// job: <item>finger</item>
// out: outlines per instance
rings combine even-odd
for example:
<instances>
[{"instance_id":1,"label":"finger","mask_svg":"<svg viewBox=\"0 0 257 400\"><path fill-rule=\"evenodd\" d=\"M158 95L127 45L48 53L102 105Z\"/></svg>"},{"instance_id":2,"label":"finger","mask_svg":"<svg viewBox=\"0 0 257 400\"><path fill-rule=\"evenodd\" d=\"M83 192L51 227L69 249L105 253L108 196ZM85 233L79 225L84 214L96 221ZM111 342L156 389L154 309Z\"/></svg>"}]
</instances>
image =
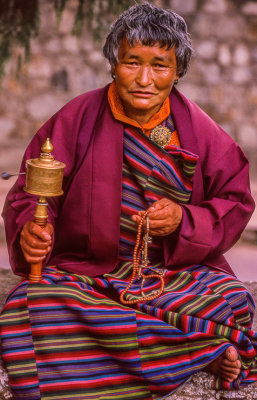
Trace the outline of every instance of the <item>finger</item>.
<instances>
[{"instance_id":1,"label":"finger","mask_svg":"<svg viewBox=\"0 0 257 400\"><path fill-rule=\"evenodd\" d=\"M23 254L27 262L31 264L31 263L35 263L42 262L46 257L49 252L50 252L51 248L50 246L45 250L44 251L42 250L33 249L29 248L27 250L26 245L25 247L21 247L22 249Z\"/></svg>"},{"instance_id":2,"label":"finger","mask_svg":"<svg viewBox=\"0 0 257 400\"><path fill-rule=\"evenodd\" d=\"M153 211L161 210L162 209L168 205L173 203L173 201L166 198L160 198L162 199L158 200L152 204L152 205L149 209L150 212Z\"/></svg>"},{"instance_id":3,"label":"finger","mask_svg":"<svg viewBox=\"0 0 257 400\"><path fill-rule=\"evenodd\" d=\"M222 361L222 365L227 367L236 368L241 368L241 364L240 360L233 361L233 362L229 360L224 358Z\"/></svg>"},{"instance_id":4,"label":"finger","mask_svg":"<svg viewBox=\"0 0 257 400\"><path fill-rule=\"evenodd\" d=\"M172 231L168 228L164 228L160 229L152 230L150 228L149 233L149 235L152 236L166 236L172 233Z\"/></svg>"},{"instance_id":5,"label":"finger","mask_svg":"<svg viewBox=\"0 0 257 400\"><path fill-rule=\"evenodd\" d=\"M45 228L43 228L36 224L32 221L28 221L24 226L21 232L21 236L27 243L32 245L33 247L37 247L38 245L41 249L42 247L42 243L46 243L43 247L43 248L50 244L51 242L51 237L53 230L53 228L51 224L47 224Z\"/></svg>"},{"instance_id":6,"label":"finger","mask_svg":"<svg viewBox=\"0 0 257 400\"><path fill-rule=\"evenodd\" d=\"M43 249L38 248L34 248L30 246L25 242L21 241L21 247L24 253L28 254L30 256L40 257L44 257L48 252L49 246Z\"/></svg>"},{"instance_id":7,"label":"finger","mask_svg":"<svg viewBox=\"0 0 257 400\"><path fill-rule=\"evenodd\" d=\"M139 214L135 214L131 216L132 220L138 223L139 223L144 215L145 215L146 211L142 211L142 210L137 213ZM146 221L146 218L145 219Z\"/></svg>"},{"instance_id":8,"label":"finger","mask_svg":"<svg viewBox=\"0 0 257 400\"><path fill-rule=\"evenodd\" d=\"M46 257L46 255L43 257L37 257L31 256L25 253L23 253L24 255L25 260L30 264L34 264L43 262Z\"/></svg>"},{"instance_id":9,"label":"finger","mask_svg":"<svg viewBox=\"0 0 257 400\"><path fill-rule=\"evenodd\" d=\"M169 200L165 198L159 200L154 203L153 204L148 210L148 214L149 216L151 212L156 212L160 210L161 210L167 206L171 203L174 203ZM137 212L139 213L132 216L133 221L136 216L143 217L146 211L147 210L141 210ZM138 222L138 217L137 220Z\"/></svg>"},{"instance_id":10,"label":"finger","mask_svg":"<svg viewBox=\"0 0 257 400\"><path fill-rule=\"evenodd\" d=\"M48 249L43 251L34 249L34 251L29 248L27 250L26 247L21 247L23 254L25 258L28 263L35 263L43 261L46 257L49 251Z\"/></svg>"},{"instance_id":11,"label":"finger","mask_svg":"<svg viewBox=\"0 0 257 400\"><path fill-rule=\"evenodd\" d=\"M170 202L160 209L154 209L153 211L149 212L149 219L156 219L160 220L168 218L172 218L176 216L181 214L181 206L178 204L173 202L173 203ZM151 209L150 207L149 211Z\"/></svg>"},{"instance_id":12,"label":"finger","mask_svg":"<svg viewBox=\"0 0 257 400\"><path fill-rule=\"evenodd\" d=\"M226 369L224 366L220 366L220 371L225 374L225 373L228 374L233 374L238 376L240 374L241 370L237 368L230 368L226 367Z\"/></svg>"},{"instance_id":13,"label":"finger","mask_svg":"<svg viewBox=\"0 0 257 400\"><path fill-rule=\"evenodd\" d=\"M53 230L53 225L49 223L48 222L44 228L44 229L52 238Z\"/></svg>"},{"instance_id":14,"label":"finger","mask_svg":"<svg viewBox=\"0 0 257 400\"><path fill-rule=\"evenodd\" d=\"M162 220L166 219L170 215L167 208L166 207L152 212L149 212L148 217L149 215L149 221L158 220Z\"/></svg>"},{"instance_id":15,"label":"finger","mask_svg":"<svg viewBox=\"0 0 257 400\"><path fill-rule=\"evenodd\" d=\"M165 219L167 220L151 220L149 224L150 228L149 232L151 236L152 235L159 235L161 236L168 235L174 232L178 228L179 224L179 220L175 219L174 220L170 219Z\"/></svg>"},{"instance_id":16,"label":"finger","mask_svg":"<svg viewBox=\"0 0 257 400\"><path fill-rule=\"evenodd\" d=\"M44 241L51 241L51 236L48 225L45 229L34 223L30 225L30 233L37 236L39 238Z\"/></svg>"},{"instance_id":17,"label":"finger","mask_svg":"<svg viewBox=\"0 0 257 400\"><path fill-rule=\"evenodd\" d=\"M138 215L134 215L130 218L132 218L132 220L138 224L140 223L141 219L142 218Z\"/></svg>"},{"instance_id":18,"label":"finger","mask_svg":"<svg viewBox=\"0 0 257 400\"><path fill-rule=\"evenodd\" d=\"M37 237L28 233L26 233L22 231L21 234L20 239L20 243L22 247L24 243L33 248L41 249L45 249L49 246L51 245L51 240L49 241L43 241Z\"/></svg>"}]
</instances>

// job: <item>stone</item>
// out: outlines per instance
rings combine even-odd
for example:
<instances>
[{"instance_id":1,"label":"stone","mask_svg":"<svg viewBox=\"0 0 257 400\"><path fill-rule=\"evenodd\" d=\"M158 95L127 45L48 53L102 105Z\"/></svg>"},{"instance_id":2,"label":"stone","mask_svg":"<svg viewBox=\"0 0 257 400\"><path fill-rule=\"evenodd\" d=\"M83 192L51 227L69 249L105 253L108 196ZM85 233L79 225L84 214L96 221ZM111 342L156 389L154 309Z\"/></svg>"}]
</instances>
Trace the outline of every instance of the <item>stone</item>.
<instances>
[{"instance_id":1,"label":"stone","mask_svg":"<svg viewBox=\"0 0 257 400\"><path fill-rule=\"evenodd\" d=\"M51 53L56 53L61 50L60 49L61 46L59 38L51 38L51 39L47 41L44 45L45 52L46 51L47 51Z\"/></svg>"},{"instance_id":2,"label":"stone","mask_svg":"<svg viewBox=\"0 0 257 400\"><path fill-rule=\"evenodd\" d=\"M95 65L103 65L103 62L104 64L106 60L103 55L102 52L95 50L93 50L88 53L87 57L90 62L91 63Z\"/></svg>"},{"instance_id":3,"label":"stone","mask_svg":"<svg viewBox=\"0 0 257 400\"><path fill-rule=\"evenodd\" d=\"M257 2L255 1L250 1L246 3L242 6L242 12L247 15L257 15Z\"/></svg>"},{"instance_id":4,"label":"stone","mask_svg":"<svg viewBox=\"0 0 257 400\"><path fill-rule=\"evenodd\" d=\"M245 123L242 123L238 128L237 136L242 146L243 146L246 148L253 148L257 147L257 134L256 127L253 125Z\"/></svg>"},{"instance_id":5,"label":"stone","mask_svg":"<svg viewBox=\"0 0 257 400\"><path fill-rule=\"evenodd\" d=\"M171 9L177 13L186 14L192 13L196 11L197 4L197 0L188 0L184 1L178 0L172 0L171 3Z\"/></svg>"},{"instance_id":6,"label":"stone","mask_svg":"<svg viewBox=\"0 0 257 400\"><path fill-rule=\"evenodd\" d=\"M66 70L64 69L62 69L57 71L52 75L51 80L51 85L54 87L67 92L69 89L68 78L68 74Z\"/></svg>"},{"instance_id":7,"label":"stone","mask_svg":"<svg viewBox=\"0 0 257 400\"><path fill-rule=\"evenodd\" d=\"M32 38L30 42L30 47L31 55L37 55L41 53L41 45L37 39L36 38Z\"/></svg>"},{"instance_id":8,"label":"stone","mask_svg":"<svg viewBox=\"0 0 257 400\"><path fill-rule=\"evenodd\" d=\"M217 63L212 63L214 62L206 64L201 64L201 71L204 77L205 82L206 82L209 84L218 84L220 81L220 68L218 64Z\"/></svg>"},{"instance_id":9,"label":"stone","mask_svg":"<svg viewBox=\"0 0 257 400\"><path fill-rule=\"evenodd\" d=\"M237 68L233 68L232 72L232 76L231 76L234 83L240 84L244 84L249 81L251 80L251 74L248 67L235 67Z\"/></svg>"},{"instance_id":10,"label":"stone","mask_svg":"<svg viewBox=\"0 0 257 400\"><path fill-rule=\"evenodd\" d=\"M8 138L8 137L13 131L15 127L15 121L4 117L2 118L0 118L0 143L3 142L5 142Z\"/></svg>"},{"instance_id":11,"label":"stone","mask_svg":"<svg viewBox=\"0 0 257 400\"><path fill-rule=\"evenodd\" d=\"M252 86L249 91L248 94L248 100L249 104L254 105L252 106L257 106L257 86Z\"/></svg>"},{"instance_id":12,"label":"stone","mask_svg":"<svg viewBox=\"0 0 257 400\"><path fill-rule=\"evenodd\" d=\"M41 1L40 8L41 16L43 13L44 17L45 18L40 18L40 31L45 33L44 34L44 40L52 34L53 30L56 30L56 13L55 13L53 5L49 2L45 1Z\"/></svg>"},{"instance_id":13,"label":"stone","mask_svg":"<svg viewBox=\"0 0 257 400\"><path fill-rule=\"evenodd\" d=\"M250 18L249 23L247 25L247 39L248 39L254 43L256 46L257 38L257 16Z\"/></svg>"},{"instance_id":14,"label":"stone","mask_svg":"<svg viewBox=\"0 0 257 400\"><path fill-rule=\"evenodd\" d=\"M226 1L224 0L209 0L205 2L204 3L203 10L207 12L214 13L223 13L226 11L227 7Z\"/></svg>"},{"instance_id":15,"label":"stone","mask_svg":"<svg viewBox=\"0 0 257 400\"><path fill-rule=\"evenodd\" d=\"M229 47L227 44L223 44L219 46L218 53L218 59L219 63L223 66L229 66L231 61L231 52Z\"/></svg>"},{"instance_id":16,"label":"stone","mask_svg":"<svg viewBox=\"0 0 257 400\"><path fill-rule=\"evenodd\" d=\"M236 14L229 18L225 14L221 13L218 18L214 13L207 13L203 14L197 13L192 23L191 32L193 32L193 40L197 38L200 40L205 40L210 37L219 39L223 42L232 38L233 40L238 39L242 40L243 34L246 30L246 24L245 20L241 16Z\"/></svg>"},{"instance_id":17,"label":"stone","mask_svg":"<svg viewBox=\"0 0 257 400\"><path fill-rule=\"evenodd\" d=\"M42 93L44 94L34 96L28 103L26 107L28 113L31 118L38 121L43 122L51 116L63 105L62 102L57 99L56 96L50 93Z\"/></svg>"},{"instance_id":18,"label":"stone","mask_svg":"<svg viewBox=\"0 0 257 400\"><path fill-rule=\"evenodd\" d=\"M179 90L187 97L191 100L199 104L202 102L204 103L207 100L208 96L208 91L205 87L201 87L200 85L190 83L189 81L187 81L179 83L178 90Z\"/></svg>"},{"instance_id":19,"label":"stone","mask_svg":"<svg viewBox=\"0 0 257 400\"><path fill-rule=\"evenodd\" d=\"M197 55L204 59L211 59L215 57L217 48L216 47L216 41L201 41L195 48Z\"/></svg>"},{"instance_id":20,"label":"stone","mask_svg":"<svg viewBox=\"0 0 257 400\"><path fill-rule=\"evenodd\" d=\"M70 88L74 95L80 94L87 91L96 89L98 87L104 86L111 81L110 73L109 72L107 66L104 68L106 61L102 58L102 62L97 64L93 70L85 56L84 62L80 66L76 65L74 66L70 66L67 69L69 77L69 82Z\"/></svg>"},{"instance_id":21,"label":"stone","mask_svg":"<svg viewBox=\"0 0 257 400\"><path fill-rule=\"evenodd\" d=\"M252 58L255 64L256 62L257 64L257 46L255 46L252 50L251 52Z\"/></svg>"},{"instance_id":22,"label":"stone","mask_svg":"<svg viewBox=\"0 0 257 400\"><path fill-rule=\"evenodd\" d=\"M49 60L45 58L41 55L36 55L38 56L33 56L27 68L27 73L30 79L31 78L49 78L51 74L51 66Z\"/></svg>"},{"instance_id":23,"label":"stone","mask_svg":"<svg viewBox=\"0 0 257 400\"><path fill-rule=\"evenodd\" d=\"M230 17L226 16L225 14L221 14L218 18L213 19L213 23L212 27L210 27L211 30L215 36L223 41L228 40L228 41L232 38L234 39L232 40L238 39L242 40L244 36L244 32L246 31L246 23L244 19L239 15L230 16Z\"/></svg>"},{"instance_id":24,"label":"stone","mask_svg":"<svg viewBox=\"0 0 257 400\"><path fill-rule=\"evenodd\" d=\"M62 14L60 22L58 29L58 32L63 35L68 35L71 33L74 23L74 21L75 13L70 10L70 9L65 8Z\"/></svg>"},{"instance_id":25,"label":"stone","mask_svg":"<svg viewBox=\"0 0 257 400\"><path fill-rule=\"evenodd\" d=\"M77 38L73 36L68 36L64 38L62 42L64 50L65 50L71 53L75 54L79 52L79 43L78 38Z\"/></svg>"},{"instance_id":26,"label":"stone","mask_svg":"<svg viewBox=\"0 0 257 400\"><path fill-rule=\"evenodd\" d=\"M250 57L250 53L249 52L248 47L243 44L240 44L236 46L233 56L233 60L236 65L243 66L248 65Z\"/></svg>"}]
</instances>

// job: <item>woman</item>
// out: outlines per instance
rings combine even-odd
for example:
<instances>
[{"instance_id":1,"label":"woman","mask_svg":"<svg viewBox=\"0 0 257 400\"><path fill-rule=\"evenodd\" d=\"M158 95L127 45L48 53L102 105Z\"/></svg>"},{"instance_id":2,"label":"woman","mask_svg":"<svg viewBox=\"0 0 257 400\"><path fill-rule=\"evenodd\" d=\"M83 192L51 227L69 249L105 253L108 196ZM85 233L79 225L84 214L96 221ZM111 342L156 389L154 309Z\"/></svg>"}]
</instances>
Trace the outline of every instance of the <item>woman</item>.
<instances>
[{"instance_id":1,"label":"woman","mask_svg":"<svg viewBox=\"0 0 257 400\"><path fill-rule=\"evenodd\" d=\"M25 171L25 160L37 157L46 138L50 137L55 150L55 158L66 163L63 197L51 199L48 211L49 222L44 231L32 222L36 199L23 191L24 179L22 174L8 195L3 214L11 262L15 273L26 277L29 271L29 264L44 260L43 283L30 285L26 278L11 292L1 316L1 331L3 354L9 373L10 384L17 399L127 399L159 399L172 392L195 372L206 369L217 375L216 387L231 389L256 381L256 334L251 330L254 306L252 297L234 275L222 254L236 242L249 219L254 207L249 188L248 162L237 144L203 112L174 88L174 84L186 73L191 55L191 45L184 20L173 12L145 3L132 7L123 13L113 25L104 45L104 54L110 63L113 82L106 87L80 96L69 103L46 123L34 137L25 154L21 169ZM135 249L139 251L139 234L142 225L146 231L142 261L132 255Z\"/></svg>"}]
</instances>

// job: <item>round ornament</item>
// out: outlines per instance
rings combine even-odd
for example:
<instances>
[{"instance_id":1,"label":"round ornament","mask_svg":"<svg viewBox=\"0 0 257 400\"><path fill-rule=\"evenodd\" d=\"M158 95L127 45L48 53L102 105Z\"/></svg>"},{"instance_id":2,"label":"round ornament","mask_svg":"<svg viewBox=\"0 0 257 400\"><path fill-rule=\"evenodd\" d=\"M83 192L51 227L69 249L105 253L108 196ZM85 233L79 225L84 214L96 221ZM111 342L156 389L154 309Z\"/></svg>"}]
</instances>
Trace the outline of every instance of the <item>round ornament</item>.
<instances>
[{"instance_id":1,"label":"round ornament","mask_svg":"<svg viewBox=\"0 0 257 400\"><path fill-rule=\"evenodd\" d=\"M151 131L150 136L151 140L152 140L160 146L164 148L165 147L170 143L171 137L171 132L167 127L160 125L158 125Z\"/></svg>"}]
</instances>

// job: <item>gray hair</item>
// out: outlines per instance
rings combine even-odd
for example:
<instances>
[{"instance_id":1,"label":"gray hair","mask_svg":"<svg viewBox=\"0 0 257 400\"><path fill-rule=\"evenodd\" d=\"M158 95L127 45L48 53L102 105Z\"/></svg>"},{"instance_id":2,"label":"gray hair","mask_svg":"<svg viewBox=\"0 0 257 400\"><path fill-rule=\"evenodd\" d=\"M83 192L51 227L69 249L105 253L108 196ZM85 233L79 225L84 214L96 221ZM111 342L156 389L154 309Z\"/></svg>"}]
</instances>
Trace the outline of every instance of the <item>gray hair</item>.
<instances>
[{"instance_id":1,"label":"gray hair","mask_svg":"<svg viewBox=\"0 0 257 400\"><path fill-rule=\"evenodd\" d=\"M177 73L180 78L185 75L189 66L192 50L190 36L187 30L186 23L182 17L170 10L161 8L146 2L131 7L120 15L117 20L113 23L111 27L103 48L103 53L111 65L116 65L118 61L118 51L120 43L123 39L127 39L128 43L133 47L134 43L139 42L146 46L152 46L159 42L161 48L167 46L168 50L174 46L177 62Z\"/></svg>"}]
</instances>

